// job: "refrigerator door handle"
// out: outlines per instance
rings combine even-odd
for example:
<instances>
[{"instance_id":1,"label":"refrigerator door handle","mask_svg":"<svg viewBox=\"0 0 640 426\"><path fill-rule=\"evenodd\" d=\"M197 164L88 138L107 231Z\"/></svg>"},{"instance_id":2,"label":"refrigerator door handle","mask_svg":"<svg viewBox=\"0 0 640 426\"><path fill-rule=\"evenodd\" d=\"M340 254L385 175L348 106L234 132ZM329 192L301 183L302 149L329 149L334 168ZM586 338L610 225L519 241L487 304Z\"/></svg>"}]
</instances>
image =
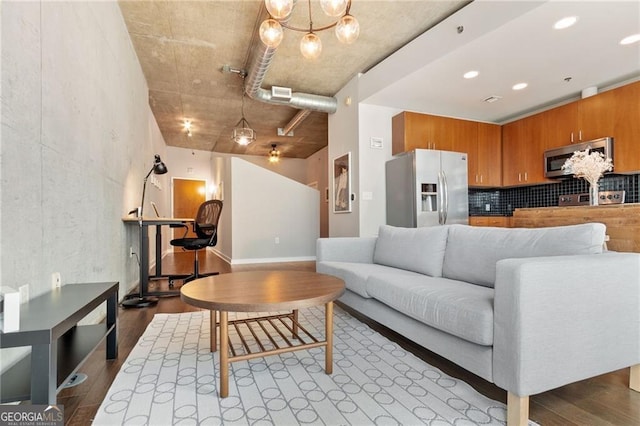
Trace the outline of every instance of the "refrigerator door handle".
<instances>
[{"instance_id":1,"label":"refrigerator door handle","mask_svg":"<svg viewBox=\"0 0 640 426\"><path fill-rule=\"evenodd\" d=\"M441 226L443 223L443 212L442 208L444 200L443 199L443 190L442 173L438 171L438 179L437 196L437 200L436 200L438 207L438 221Z\"/></svg>"},{"instance_id":2,"label":"refrigerator door handle","mask_svg":"<svg viewBox=\"0 0 640 426\"><path fill-rule=\"evenodd\" d=\"M448 190L448 185L446 175L444 171L442 172L443 190L443 196L444 200L443 205L443 215L442 225L446 224L448 212L448 201L449 197Z\"/></svg>"}]
</instances>

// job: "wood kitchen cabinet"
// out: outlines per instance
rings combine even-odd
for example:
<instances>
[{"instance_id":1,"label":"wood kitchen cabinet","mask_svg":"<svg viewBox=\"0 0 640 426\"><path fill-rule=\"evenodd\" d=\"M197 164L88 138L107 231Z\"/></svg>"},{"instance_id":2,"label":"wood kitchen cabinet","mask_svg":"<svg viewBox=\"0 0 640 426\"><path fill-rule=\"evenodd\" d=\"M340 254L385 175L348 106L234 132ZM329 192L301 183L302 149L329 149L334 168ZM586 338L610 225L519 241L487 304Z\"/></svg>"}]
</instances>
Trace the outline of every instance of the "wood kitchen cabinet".
<instances>
[{"instance_id":1,"label":"wood kitchen cabinet","mask_svg":"<svg viewBox=\"0 0 640 426\"><path fill-rule=\"evenodd\" d=\"M404 112L397 115L392 118L392 155L394 155L415 149L425 149L452 150L454 138L460 133L465 131L457 128L458 122L464 121L450 118L412 112Z\"/></svg>"},{"instance_id":2,"label":"wood kitchen cabinet","mask_svg":"<svg viewBox=\"0 0 640 426\"><path fill-rule=\"evenodd\" d=\"M619 88L612 91L613 93L615 105L614 112L614 128L612 135L614 138L614 171L622 173L640 172L640 82L636 82Z\"/></svg>"},{"instance_id":3,"label":"wood kitchen cabinet","mask_svg":"<svg viewBox=\"0 0 640 426\"><path fill-rule=\"evenodd\" d=\"M573 102L544 112L546 138L548 148L564 146L574 143L584 142L605 137L614 136L615 132L617 105L618 97L617 89L608 91Z\"/></svg>"},{"instance_id":4,"label":"wood kitchen cabinet","mask_svg":"<svg viewBox=\"0 0 640 426\"><path fill-rule=\"evenodd\" d=\"M392 117L392 155L415 149L433 149L468 153L468 182L470 186L481 187L497 187L501 185L502 176L501 171L501 128L497 125L410 112L404 112Z\"/></svg>"},{"instance_id":5,"label":"wood kitchen cabinet","mask_svg":"<svg viewBox=\"0 0 640 426\"><path fill-rule=\"evenodd\" d=\"M501 216L469 216L469 225L473 226L494 227L511 227L511 217Z\"/></svg>"},{"instance_id":6,"label":"wood kitchen cabinet","mask_svg":"<svg viewBox=\"0 0 640 426\"><path fill-rule=\"evenodd\" d=\"M472 156L472 151L469 151L469 186L482 187L498 187L502 185L502 135L501 126L485 123L477 123L477 141L475 153Z\"/></svg>"},{"instance_id":7,"label":"wood kitchen cabinet","mask_svg":"<svg viewBox=\"0 0 640 426\"><path fill-rule=\"evenodd\" d=\"M547 147L543 136L544 120L544 114L540 113L502 126L502 146L503 150L502 173L502 182L503 186L531 185L545 182L543 164L543 154Z\"/></svg>"}]
</instances>

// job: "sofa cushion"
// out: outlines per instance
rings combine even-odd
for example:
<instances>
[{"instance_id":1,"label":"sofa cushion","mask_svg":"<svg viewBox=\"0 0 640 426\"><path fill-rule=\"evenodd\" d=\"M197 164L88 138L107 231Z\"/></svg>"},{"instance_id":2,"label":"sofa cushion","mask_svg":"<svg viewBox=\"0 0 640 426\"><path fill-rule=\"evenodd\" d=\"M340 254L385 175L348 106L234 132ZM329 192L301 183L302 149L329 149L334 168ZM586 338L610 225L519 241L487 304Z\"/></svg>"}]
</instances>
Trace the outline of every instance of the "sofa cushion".
<instances>
[{"instance_id":1,"label":"sofa cushion","mask_svg":"<svg viewBox=\"0 0 640 426\"><path fill-rule=\"evenodd\" d=\"M602 253L606 227L598 222L585 224L544 228L503 228L477 227L462 225L451 225L449 230L443 266L443 276L449 278L489 287L494 287L497 261L509 258L520 258L545 256L589 254Z\"/></svg>"},{"instance_id":2,"label":"sofa cushion","mask_svg":"<svg viewBox=\"0 0 640 426\"><path fill-rule=\"evenodd\" d=\"M371 298L366 289L366 280L372 275L390 272L401 279L410 276L420 276L419 274L404 270L387 267L382 265L351 262L342 262L325 261L316 263L316 272L323 273L335 276L343 280L347 289L365 298Z\"/></svg>"},{"instance_id":3,"label":"sofa cushion","mask_svg":"<svg viewBox=\"0 0 640 426\"><path fill-rule=\"evenodd\" d=\"M412 271L436 277L442 276L442 266L447 238L448 226L441 226L414 228L404 228L385 225L379 227L379 234L375 246L373 258L374 263Z\"/></svg>"},{"instance_id":4,"label":"sofa cushion","mask_svg":"<svg viewBox=\"0 0 640 426\"><path fill-rule=\"evenodd\" d=\"M477 344L488 346L493 345L493 297L494 293L492 289L450 279L421 276L400 277L396 275L387 273L381 273L370 277L366 286L367 291L372 297L404 314L430 326Z\"/></svg>"}]
</instances>

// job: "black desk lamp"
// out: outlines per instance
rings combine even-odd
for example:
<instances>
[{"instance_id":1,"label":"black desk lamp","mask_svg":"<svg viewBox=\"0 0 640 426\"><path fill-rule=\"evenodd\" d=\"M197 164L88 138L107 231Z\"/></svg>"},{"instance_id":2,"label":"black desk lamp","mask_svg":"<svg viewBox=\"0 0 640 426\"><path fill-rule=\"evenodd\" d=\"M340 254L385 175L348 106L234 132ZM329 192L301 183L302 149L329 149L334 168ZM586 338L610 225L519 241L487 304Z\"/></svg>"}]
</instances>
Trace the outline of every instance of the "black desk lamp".
<instances>
[{"instance_id":1,"label":"black desk lamp","mask_svg":"<svg viewBox=\"0 0 640 426\"><path fill-rule=\"evenodd\" d=\"M166 166L161 160L159 155L155 154L153 166L152 167L147 174L144 179L142 197L139 214L139 234L140 238L139 251L142 252L142 248L145 241L143 241L143 215L144 203L147 181L149 177L152 173L160 175L167 173L168 170ZM144 296L142 277L140 275L139 296L122 301L122 307L146 307L155 305L158 301L157 297Z\"/></svg>"}]
</instances>

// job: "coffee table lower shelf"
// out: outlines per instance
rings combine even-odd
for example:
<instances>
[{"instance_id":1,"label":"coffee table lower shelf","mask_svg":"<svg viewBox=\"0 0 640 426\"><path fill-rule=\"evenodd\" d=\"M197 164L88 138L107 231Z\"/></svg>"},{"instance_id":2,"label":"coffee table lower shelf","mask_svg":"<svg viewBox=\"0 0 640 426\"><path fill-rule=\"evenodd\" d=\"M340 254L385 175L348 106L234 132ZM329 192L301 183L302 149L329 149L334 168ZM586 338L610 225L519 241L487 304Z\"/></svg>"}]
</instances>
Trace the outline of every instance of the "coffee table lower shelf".
<instances>
[{"instance_id":1,"label":"coffee table lower shelf","mask_svg":"<svg viewBox=\"0 0 640 426\"><path fill-rule=\"evenodd\" d=\"M289 352L320 347L325 347L325 374L332 374L333 318L333 302L325 303L325 339L321 340L312 334L298 322L298 310L294 310L290 313L256 317L243 319L228 320L228 312L224 311L211 311L211 351L215 352L217 348L217 326L220 326L220 397L228 397L228 385L229 363ZM240 340L240 344L233 345L229 336L230 326L236 331ZM220 316L219 323L216 318L218 312Z\"/></svg>"}]
</instances>

